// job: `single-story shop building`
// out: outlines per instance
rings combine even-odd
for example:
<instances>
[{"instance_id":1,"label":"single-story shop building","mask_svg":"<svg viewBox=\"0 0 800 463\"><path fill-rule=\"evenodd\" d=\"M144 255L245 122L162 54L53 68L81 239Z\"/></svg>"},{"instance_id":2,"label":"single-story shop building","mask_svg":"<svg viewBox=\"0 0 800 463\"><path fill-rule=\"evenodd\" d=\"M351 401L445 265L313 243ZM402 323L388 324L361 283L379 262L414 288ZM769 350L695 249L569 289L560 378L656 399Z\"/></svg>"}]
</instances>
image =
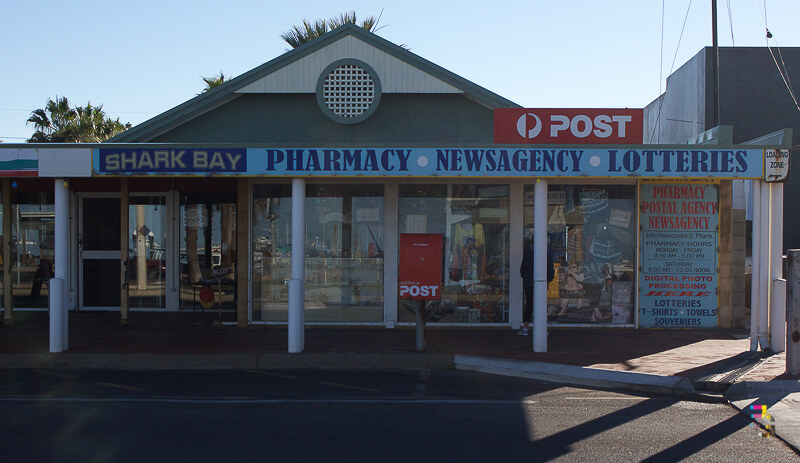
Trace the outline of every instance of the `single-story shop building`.
<instances>
[{"instance_id":1,"label":"single-story shop building","mask_svg":"<svg viewBox=\"0 0 800 463\"><path fill-rule=\"evenodd\" d=\"M305 324L413 326L418 299L423 298L429 325L521 327L525 286L519 272L526 247L533 246L534 348L546 350L546 325L660 328L730 327L746 315L733 310L734 287L742 288L731 269L744 266L745 257L733 244L745 234L731 219L732 181L752 181L758 219L754 220L752 325L755 340L769 346L769 329L783 326L769 306L781 299L773 294L773 280L780 278L780 212L790 139L783 146L715 144L713 133L695 145L643 145L642 110L528 110L356 26L344 26L192 99L99 145L4 145L0 150L3 179L3 304L5 321L17 310L51 310L51 350L65 350L69 311L118 310L123 324L138 311L214 311L225 324L287 324L290 352L302 352ZM547 254L552 258L555 278L547 282ZM435 250L435 254L415 254L422 247Z\"/></svg>"}]
</instances>

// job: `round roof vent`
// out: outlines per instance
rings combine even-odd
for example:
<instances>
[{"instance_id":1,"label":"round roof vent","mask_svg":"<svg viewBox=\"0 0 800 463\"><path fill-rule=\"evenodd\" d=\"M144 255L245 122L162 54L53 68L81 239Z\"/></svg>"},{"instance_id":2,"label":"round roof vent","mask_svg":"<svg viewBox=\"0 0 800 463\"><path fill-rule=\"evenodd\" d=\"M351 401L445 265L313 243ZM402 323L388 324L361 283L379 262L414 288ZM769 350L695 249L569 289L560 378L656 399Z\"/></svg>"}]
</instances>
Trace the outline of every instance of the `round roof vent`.
<instances>
[{"instance_id":1,"label":"round roof vent","mask_svg":"<svg viewBox=\"0 0 800 463\"><path fill-rule=\"evenodd\" d=\"M380 100L381 92L380 82L374 70L368 65L360 60L350 59L343 59L335 62L328 66L320 76L317 86L317 100L324 113L334 121L346 124L358 123L369 117L376 109Z\"/></svg>"}]
</instances>

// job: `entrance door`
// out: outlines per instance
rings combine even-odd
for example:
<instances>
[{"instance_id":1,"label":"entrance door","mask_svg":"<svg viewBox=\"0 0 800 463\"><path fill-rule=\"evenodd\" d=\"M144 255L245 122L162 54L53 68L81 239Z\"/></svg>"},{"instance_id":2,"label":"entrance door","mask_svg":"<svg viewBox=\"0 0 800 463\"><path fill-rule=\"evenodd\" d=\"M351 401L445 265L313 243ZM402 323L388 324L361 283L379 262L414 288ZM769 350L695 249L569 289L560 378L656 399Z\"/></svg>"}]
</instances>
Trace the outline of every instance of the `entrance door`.
<instances>
[{"instance_id":1,"label":"entrance door","mask_svg":"<svg viewBox=\"0 0 800 463\"><path fill-rule=\"evenodd\" d=\"M79 270L81 288L80 293L80 308L85 309L115 309L119 311L121 282L120 275L120 251L121 247L120 224L120 198L116 197L82 197L80 203L79 257L80 255Z\"/></svg>"},{"instance_id":2,"label":"entrance door","mask_svg":"<svg viewBox=\"0 0 800 463\"><path fill-rule=\"evenodd\" d=\"M120 196L87 196L81 198L79 241L80 261L80 305L83 310L120 310L120 265L121 236L120 231ZM169 233L167 226L167 200L164 194L149 195L133 195L129 197L128 218L129 227L128 234L127 271L128 305L131 310L164 310L167 306L167 283L173 272L167 272L169 259L167 240Z\"/></svg>"},{"instance_id":3,"label":"entrance door","mask_svg":"<svg viewBox=\"0 0 800 463\"><path fill-rule=\"evenodd\" d=\"M168 257L167 203L165 195L136 195L129 198L129 211L128 295L129 309L152 309L161 310L166 308L167 283L168 279L167 267Z\"/></svg>"}]
</instances>

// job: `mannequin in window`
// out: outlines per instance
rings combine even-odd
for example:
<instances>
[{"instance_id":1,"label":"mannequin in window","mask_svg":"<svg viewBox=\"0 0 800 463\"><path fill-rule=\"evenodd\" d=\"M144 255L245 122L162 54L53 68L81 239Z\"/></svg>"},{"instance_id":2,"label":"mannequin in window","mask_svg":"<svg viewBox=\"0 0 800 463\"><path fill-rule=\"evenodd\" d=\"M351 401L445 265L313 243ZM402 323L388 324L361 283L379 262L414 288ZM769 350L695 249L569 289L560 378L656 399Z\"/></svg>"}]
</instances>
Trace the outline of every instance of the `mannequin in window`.
<instances>
[{"instance_id":1,"label":"mannequin in window","mask_svg":"<svg viewBox=\"0 0 800 463\"><path fill-rule=\"evenodd\" d=\"M482 280L485 270L485 238L482 224L459 223L455 225L453 241L454 249L452 255L452 260L450 269L452 281L465 280L478 281Z\"/></svg>"}]
</instances>

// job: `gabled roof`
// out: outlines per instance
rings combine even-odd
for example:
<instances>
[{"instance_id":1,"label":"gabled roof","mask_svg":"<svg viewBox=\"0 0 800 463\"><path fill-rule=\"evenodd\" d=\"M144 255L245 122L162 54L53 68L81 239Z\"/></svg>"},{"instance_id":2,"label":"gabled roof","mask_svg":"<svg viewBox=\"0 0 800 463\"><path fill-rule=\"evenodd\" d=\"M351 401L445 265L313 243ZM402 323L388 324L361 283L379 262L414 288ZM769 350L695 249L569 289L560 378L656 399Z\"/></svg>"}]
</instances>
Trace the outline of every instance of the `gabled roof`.
<instances>
[{"instance_id":1,"label":"gabled roof","mask_svg":"<svg viewBox=\"0 0 800 463\"><path fill-rule=\"evenodd\" d=\"M354 24L346 24L312 41L290 51L264 64L226 82L136 126L108 140L108 142L146 142L186 122L245 94L250 92L253 87L245 88L270 75L346 37L351 36L442 82L442 85L454 88L461 92L467 97L488 108L520 106L441 67Z\"/></svg>"}]
</instances>

